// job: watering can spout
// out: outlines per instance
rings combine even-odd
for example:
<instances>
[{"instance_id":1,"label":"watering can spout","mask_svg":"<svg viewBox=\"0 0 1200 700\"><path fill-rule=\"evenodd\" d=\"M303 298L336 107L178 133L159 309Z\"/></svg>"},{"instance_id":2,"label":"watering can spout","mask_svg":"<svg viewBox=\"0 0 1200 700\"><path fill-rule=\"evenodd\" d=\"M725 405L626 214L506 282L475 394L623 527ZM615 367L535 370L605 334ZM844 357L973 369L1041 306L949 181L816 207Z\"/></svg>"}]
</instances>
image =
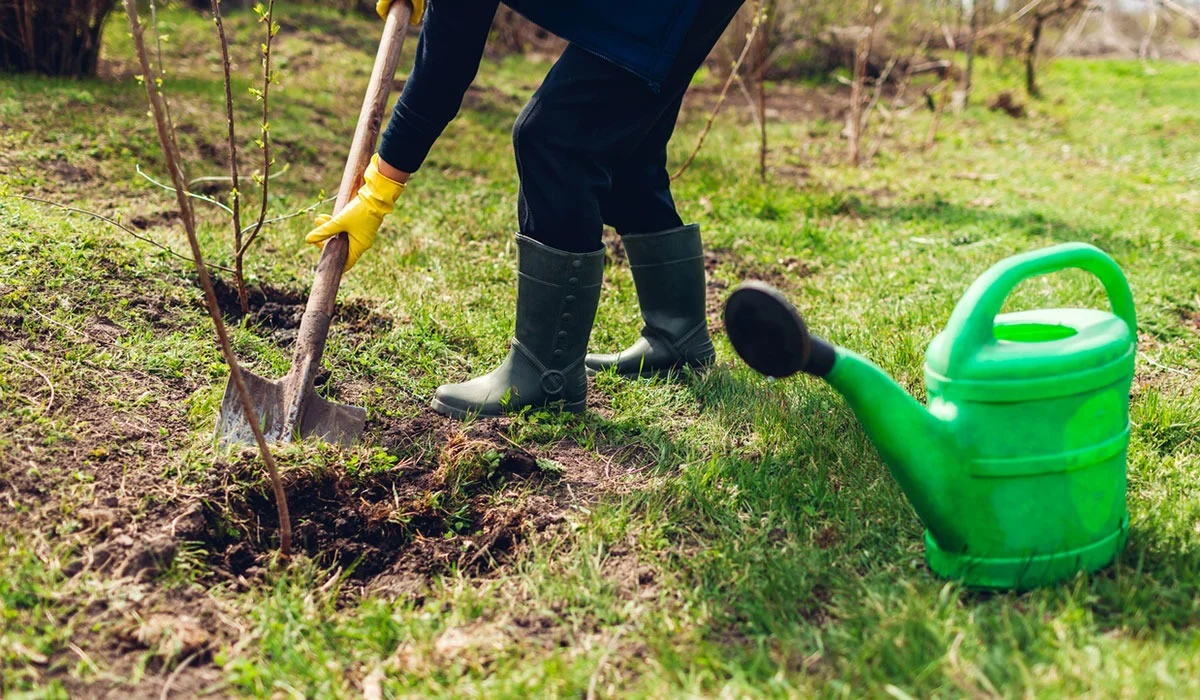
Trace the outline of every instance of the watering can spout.
<instances>
[{"instance_id":1,"label":"watering can spout","mask_svg":"<svg viewBox=\"0 0 1200 700\"><path fill-rule=\"evenodd\" d=\"M928 407L922 405L880 368L862 356L843 348L830 348L835 357L827 373L821 377L843 396L930 534L945 551L961 551L966 545L956 526L956 479L961 478L962 457L951 427L955 418L953 406L936 400ZM818 338L813 338L814 345L826 343Z\"/></svg>"},{"instance_id":2,"label":"watering can spout","mask_svg":"<svg viewBox=\"0 0 1200 700\"><path fill-rule=\"evenodd\" d=\"M831 344L810 333L798 312L775 288L761 282L749 281L739 286L727 300L724 317L727 334L736 351L749 366L768 377L783 378L801 371L823 379L844 397L919 516L942 550L962 551L966 544L953 516L962 459L951 426L955 418L953 406L936 400L929 408L919 403L879 367L858 353Z\"/></svg>"}]
</instances>

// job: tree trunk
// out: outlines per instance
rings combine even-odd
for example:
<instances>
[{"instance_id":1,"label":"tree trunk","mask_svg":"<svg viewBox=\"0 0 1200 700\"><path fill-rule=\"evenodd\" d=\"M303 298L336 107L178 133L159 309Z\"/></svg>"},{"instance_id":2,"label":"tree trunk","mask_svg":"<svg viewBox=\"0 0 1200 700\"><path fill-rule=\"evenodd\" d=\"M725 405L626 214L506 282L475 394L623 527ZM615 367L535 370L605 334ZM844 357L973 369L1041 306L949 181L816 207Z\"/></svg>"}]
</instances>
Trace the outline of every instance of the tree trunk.
<instances>
[{"instance_id":1,"label":"tree trunk","mask_svg":"<svg viewBox=\"0 0 1200 700\"><path fill-rule=\"evenodd\" d=\"M970 32L966 47L966 61L963 92L963 107L966 108L969 104L972 87L973 69L973 65L975 53L975 43L980 12L979 8L973 4L970 16Z\"/></svg>"},{"instance_id":2,"label":"tree trunk","mask_svg":"<svg viewBox=\"0 0 1200 700\"><path fill-rule=\"evenodd\" d=\"M1040 92L1036 83L1035 66L1044 22L1046 18L1040 15L1035 15L1025 53L1025 76L1026 90L1029 97L1034 98L1040 97Z\"/></svg>"}]
</instances>

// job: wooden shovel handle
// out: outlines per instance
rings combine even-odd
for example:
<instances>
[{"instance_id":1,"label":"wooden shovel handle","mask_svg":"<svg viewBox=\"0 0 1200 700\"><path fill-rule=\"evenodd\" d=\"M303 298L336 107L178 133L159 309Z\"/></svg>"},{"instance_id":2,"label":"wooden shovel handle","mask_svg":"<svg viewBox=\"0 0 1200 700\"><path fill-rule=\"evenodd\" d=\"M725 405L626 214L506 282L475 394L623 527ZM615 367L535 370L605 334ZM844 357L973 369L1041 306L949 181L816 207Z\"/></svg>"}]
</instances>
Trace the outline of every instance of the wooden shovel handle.
<instances>
[{"instance_id":1,"label":"wooden shovel handle","mask_svg":"<svg viewBox=\"0 0 1200 700\"><path fill-rule=\"evenodd\" d=\"M412 10L408 0L395 0L390 7L370 80L363 104L333 211L337 213L351 200L363 182L363 174L370 161L382 123Z\"/></svg>"},{"instance_id":2,"label":"wooden shovel handle","mask_svg":"<svg viewBox=\"0 0 1200 700\"><path fill-rule=\"evenodd\" d=\"M363 181L363 174L370 161L385 113L388 99L413 7L408 0L394 0L388 13L367 91L362 106L334 208L335 215L352 199ZM312 288L298 333L292 372L295 386L301 392L311 385L322 356L341 278L348 252L348 236L343 232L325 242L318 264ZM294 406L289 405L289 414Z\"/></svg>"}]
</instances>

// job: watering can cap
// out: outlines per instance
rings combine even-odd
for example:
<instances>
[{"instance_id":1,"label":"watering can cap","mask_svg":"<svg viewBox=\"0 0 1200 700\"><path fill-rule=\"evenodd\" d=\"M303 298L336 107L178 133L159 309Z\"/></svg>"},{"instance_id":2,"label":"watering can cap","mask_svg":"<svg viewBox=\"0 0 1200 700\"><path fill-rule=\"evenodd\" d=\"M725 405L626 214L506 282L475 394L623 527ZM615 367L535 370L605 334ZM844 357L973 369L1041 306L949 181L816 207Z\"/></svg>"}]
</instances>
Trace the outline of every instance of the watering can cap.
<instances>
[{"instance_id":1,"label":"watering can cap","mask_svg":"<svg viewBox=\"0 0 1200 700\"><path fill-rule=\"evenodd\" d=\"M1018 255L999 262L974 282L956 307L946 329L934 339L927 354L925 368L930 395L951 392L960 397L994 401L1023 401L1082 393L1132 376L1136 344L1136 319L1129 285L1116 263L1098 248L1084 243L1068 243ZM1113 310L1058 308L999 314L1005 299L1021 281L1070 268L1082 269L1096 276L1103 284Z\"/></svg>"}]
</instances>

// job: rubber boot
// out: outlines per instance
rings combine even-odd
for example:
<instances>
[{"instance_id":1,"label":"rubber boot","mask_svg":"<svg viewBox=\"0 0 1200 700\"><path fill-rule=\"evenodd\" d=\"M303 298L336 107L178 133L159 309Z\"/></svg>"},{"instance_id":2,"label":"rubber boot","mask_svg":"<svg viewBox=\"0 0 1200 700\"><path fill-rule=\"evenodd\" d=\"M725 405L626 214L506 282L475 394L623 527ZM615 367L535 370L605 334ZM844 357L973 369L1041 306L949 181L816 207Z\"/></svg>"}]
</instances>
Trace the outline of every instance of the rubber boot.
<instances>
[{"instance_id":1,"label":"rubber boot","mask_svg":"<svg viewBox=\"0 0 1200 700\"><path fill-rule=\"evenodd\" d=\"M697 370L710 366L716 357L707 326L705 266L698 225L693 224L653 234L626 235L622 238L636 288L644 325L640 338L629 348L616 354L589 354L586 359L587 372L594 373L613 367L623 377L644 377L661 375L686 367Z\"/></svg>"},{"instance_id":2,"label":"rubber boot","mask_svg":"<svg viewBox=\"0 0 1200 700\"><path fill-rule=\"evenodd\" d=\"M586 407L587 378L584 359L600 295L604 263L604 249L584 254L569 253L545 246L523 235L517 235L518 253L518 285L515 330L509 354L502 364L492 372L463 383L442 385L436 390L432 405L438 413L457 418L472 416L497 416L518 411L526 407L541 407L561 402L563 411L580 412Z\"/></svg>"}]
</instances>

